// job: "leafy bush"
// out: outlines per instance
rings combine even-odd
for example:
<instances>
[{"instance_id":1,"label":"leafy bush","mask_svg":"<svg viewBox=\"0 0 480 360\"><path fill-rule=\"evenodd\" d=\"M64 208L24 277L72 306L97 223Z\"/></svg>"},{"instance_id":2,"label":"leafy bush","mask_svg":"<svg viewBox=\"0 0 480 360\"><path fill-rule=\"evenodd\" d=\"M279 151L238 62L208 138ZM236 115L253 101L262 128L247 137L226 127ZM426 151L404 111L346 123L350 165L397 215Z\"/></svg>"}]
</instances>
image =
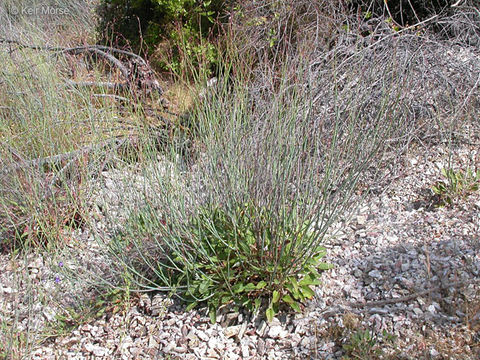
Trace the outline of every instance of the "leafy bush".
<instances>
[{"instance_id":1,"label":"leafy bush","mask_svg":"<svg viewBox=\"0 0 480 360\"><path fill-rule=\"evenodd\" d=\"M182 62L187 58L195 58L207 69L216 60L215 48L208 38L217 32L215 25L217 18L222 15L225 9L225 0L210 0L206 1L190 0L102 0L98 10L100 21L98 28L103 40L133 47L137 51L142 50L150 54L161 53L155 56L161 67L168 70L179 71L184 70ZM146 44L146 49L142 47Z\"/></svg>"},{"instance_id":2,"label":"leafy bush","mask_svg":"<svg viewBox=\"0 0 480 360\"><path fill-rule=\"evenodd\" d=\"M204 303L207 305L212 322L216 322L216 312L222 305L233 305L236 309L245 308L253 312L263 308L269 321L282 307L289 306L295 311L301 311L301 304L314 296L313 286L319 285L320 270L328 270L332 266L321 261L326 252L322 246L316 246L305 262L302 258L298 248L314 241L315 232L309 230L310 223L294 228L286 224L272 226L273 215L265 206L261 209L251 204L244 204L230 210L218 206L202 207L190 218L188 223L182 230L182 235L177 239L171 238L175 231L167 222L148 210L130 218L129 235L134 233L143 240L137 242L124 235L117 238L113 245L117 254L125 254L124 260L135 269L134 273L146 275L158 283L180 291L181 297L189 303L188 310ZM283 245L275 235L275 231L282 231ZM152 230L156 232L156 246L152 246Z\"/></svg>"},{"instance_id":3,"label":"leafy bush","mask_svg":"<svg viewBox=\"0 0 480 360\"><path fill-rule=\"evenodd\" d=\"M204 255L191 267L192 272L186 272L180 280L187 280L189 286L185 295L192 300L191 307L195 306L206 298L213 323L217 309L224 304L233 303L237 306L243 306L250 310L259 309L264 295L273 295L265 315L270 320L275 315L281 302L289 305L296 311L301 311L298 303L315 296L311 286L319 284L317 268L326 269L330 266L319 262L325 254L325 248L318 247L311 258L298 270L298 274L282 278L289 267L296 267L295 261L298 255L292 253L292 246L307 239L311 235L307 228L294 229L286 224L283 234L286 244L281 254L275 254L279 249L271 248L271 242L276 240L271 232L269 217L273 215L264 207L258 215L256 207L249 204L237 207L231 215L220 208L202 209L192 221L192 236L183 240L187 247L195 248ZM174 261L185 261L182 253L177 252Z\"/></svg>"}]
</instances>

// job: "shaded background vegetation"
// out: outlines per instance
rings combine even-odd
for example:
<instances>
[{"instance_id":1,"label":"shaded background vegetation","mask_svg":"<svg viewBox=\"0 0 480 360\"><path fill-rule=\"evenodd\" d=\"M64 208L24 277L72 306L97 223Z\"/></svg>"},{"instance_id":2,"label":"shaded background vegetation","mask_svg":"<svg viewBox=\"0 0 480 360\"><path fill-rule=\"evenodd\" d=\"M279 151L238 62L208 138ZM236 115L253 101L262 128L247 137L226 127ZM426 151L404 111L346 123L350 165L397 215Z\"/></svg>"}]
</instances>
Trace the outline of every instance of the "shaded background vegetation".
<instances>
[{"instance_id":1,"label":"shaded background vegetation","mask_svg":"<svg viewBox=\"0 0 480 360\"><path fill-rule=\"evenodd\" d=\"M160 69L178 71L180 66L181 56L194 57L200 58L211 64L215 62L215 50L210 42L218 33L218 22L226 15L229 4L229 0L210 0L206 1L186 0L175 1L169 0L104 0L98 8L100 19L98 27L99 32L104 41L122 46L131 46L134 50L153 55Z\"/></svg>"},{"instance_id":2,"label":"shaded background vegetation","mask_svg":"<svg viewBox=\"0 0 480 360\"><path fill-rule=\"evenodd\" d=\"M471 44L476 44L480 35L480 29L474 24L478 11L474 0L455 1L451 0L349 0L285 1L271 0L265 1L205 0L102 0L97 10L100 19L98 29L101 39L108 44L127 45L136 51L148 55L158 69L176 72L185 71L186 58L195 59L195 65L210 74L218 70L218 52L225 50L225 44L218 46L219 35L233 29L228 40L237 43L240 56L245 54L243 50L247 47L256 52L266 50L271 56L276 57L290 47L300 43L331 48L340 40L339 36L346 29L364 36L373 33L376 25L374 19L385 19L396 32L406 27L427 22L430 30L446 38L456 37L461 41Z\"/></svg>"}]
</instances>

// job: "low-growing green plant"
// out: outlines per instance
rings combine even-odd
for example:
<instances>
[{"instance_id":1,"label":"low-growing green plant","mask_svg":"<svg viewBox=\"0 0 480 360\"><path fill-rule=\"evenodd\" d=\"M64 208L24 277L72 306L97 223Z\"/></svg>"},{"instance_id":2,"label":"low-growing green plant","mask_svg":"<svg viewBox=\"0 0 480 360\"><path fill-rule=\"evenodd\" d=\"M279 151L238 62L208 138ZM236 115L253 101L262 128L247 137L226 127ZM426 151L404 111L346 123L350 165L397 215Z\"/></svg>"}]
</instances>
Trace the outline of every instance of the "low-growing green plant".
<instances>
[{"instance_id":1,"label":"low-growing green plant","mask_svg":"<svg viewBox=\"0 0 480 360\"><path fill-rule=\"evenodd\" d=\"M328 264L319 262L325 254L324 247L318 247L311 258L296 273L283 278L286 268L296 265L290 263L298 259L291 252L291 245L309 236L308 228L298 229L286 225L283 234L286 240L285 248L279 259L275 259L271 243L275 240L271 233L274 229L270 226L268 209L262 208L258 214L256 207L249 204L236 207L232 214L219 207L204 209L192 221L192 237L184 241L199 247L206 256L199 259L190 270L184 273L180 280L189 284L185 294L191 301L190 308L196 306L198 302L206 299L211 319L215 322L216 311L222 305L231 303L238 307L245 307L249 310L258 309L267 296L271 297L266 313L267 319L271 320L282 303L287 304L295 311L300 311L300 303L315 296L312 286L320 284L318 271L330 268ZM174 261L182 262L182 253L177 253Z\"/></svg>"},{"instance_id":2,"label":"low-growing green plant","mask_svg":"<svg viewBox=\"0 0 480 360\"><path fill-rule=\"evenodd\" d=\"M438 205L442 206L451 205L460 199L464 199L472 193L479 190L480 184L480 170L476 171L468 168L464 171L460 170L455 170L451 168L443 168L441 170L444 180L439 181L434 185L432 186L432 190L438 198Z\"/></svg>"},{"instance_id":3,"label":"low-growing green plant","mask_svg":"<svg viewBox=\"0 0 480 360\"><path fill-rule=\"evenodd\" d=\"M309 225L299 226L284 224L284 229L273 225L273 215L264 207L259 209L252 204L247 203L237 206L231 210L217 206L202 207L196 214L191 216L177 243L164 243L161 239L172 236L170 227L164 219L158 221L156 215L144 210L132 216L128 230L135 233L142 239L141 243L129 241L127 233L115 238L112 244L118 254L122 253L137 270L141 263L153 265L156 261L158 267L154 270L156 281L173 289L188 303L187 309L191 309L200 304L208 306L211 321L215 323L217 310L224 305L230 305L236 309L243 308L253 312L263 309L268 320L272 319L282 306L289 307L297 312L301 311L302 303L315 295L314 286L319 285L320 271L331 269L331 265L321 261L327 250L319 245L309 258L305 261L295 253L294 245L298 246L302 242L312 241L311 237L316 235L308 229ZM273 234L281 230L285 241L283 250ZM148 250L148 244L153 242L157 244L157 251ZM156 239L151 238L152 232L156 232ZM159 249L163 249L160 255Z\"/></svg>"},{"instance_id":4,"label":"low-growing green plant","mask_svg":"<svg viewBox=\"0 0 480 360\"><path fill-rule=\"evenodd\" d=\"M381 336L378 335L368 329L359 329L350 336L347 342L343 345L343 349L347 355L342 358L345 360L353 359L364 360L380 359L384 352L382 348L383 344L393 343L395 340L395 336L384 330Z\"/></svg>"}]
</instances>

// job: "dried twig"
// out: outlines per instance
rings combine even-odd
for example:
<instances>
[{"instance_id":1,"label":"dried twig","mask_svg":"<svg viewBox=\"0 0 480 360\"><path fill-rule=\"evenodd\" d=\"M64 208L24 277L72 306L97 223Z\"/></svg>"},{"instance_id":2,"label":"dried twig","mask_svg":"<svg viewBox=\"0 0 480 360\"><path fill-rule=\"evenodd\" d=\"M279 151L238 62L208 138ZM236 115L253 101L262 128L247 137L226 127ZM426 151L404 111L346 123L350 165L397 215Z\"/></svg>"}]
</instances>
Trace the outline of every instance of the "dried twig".
<instances>
[{"instance_id":1,"label":"dried twig","mask_svg":"<svg viewBox=\"0 0 480 360\"><path fill-rule=\"evenodd\" d=\"M122 140L115 138L116 139L111 139L98 144L92 144L70 152L54 155L46 157L29 160L20 161L9 165L0 170L0 176L2 176L15 171L31 167L38 168L45 165L50 165L60 163L60 162L77 158L82 155L88 154L95 150L97 150L109 145L116 144Z\"/></svg>"},{"instance_id":2,"label":"dried twig","mask_svg":"<svg viewBox=\"0 0 480 360\"><path fill-rule=\"evenodd\" d=\"M112 94L93 94L94 97L101 98L110 98L115 100L127 102L131 102L132 100L118 95ZM133 103L134 106L137 104Z\"/></svg>"},{"instance_id":3,"label":"dried twig","mask_svg":"<svg viewBox=\"0 0 480 360\"><path fill-rule=\"evenodd\" d=\"M124 83L103 82L87 81L83 81L77 82L69 80L67 80L66 83L67 85L75 87L94 87L105 88L115 90L124 90L128 88L128 85Z\"/></svg>"},{"instance_id":4,"label":"dried twig","mask_svg":"<svg viewBox=\"0 0 480 360\"><path fill-rule=\"evenodd\" d=\"M339 305L327 308L322 313L322 317L325 319L333 316L350 312L358 314L363 313L374 313L379 311L377 307L410 301L433 292L450 288L456 288L461 287L473 282L477 284L480 280L470 280L468 281L462 281L447 283L447 284L434 287L428 289L413 293L409 295L397 298L377 301L373 301L365 303L355 302L351 302L344 305Z\"/></svg>"},{"instance_id":5,"label":"dried twig","mask_svg":"<svg viewBox=\"0 0 480 360\"><path fill-rule=\"evenodd\" d=\"M0 39L0 43L14 44L22 48L29 48L34 50L58 52L74 54L85 53L92 53L100 56L104 58L119 69L124 77L128 80L129 74L128 69L116 58L112 55L103 50L112 51L113 48L104 47L96 46L86 46L70 48L54 47L48 47L32 45L24 44L19 42L15 40L4 39Z\"/></svg>"},{"instance_id":6,"label":"dried twig","mask_svg":"<svg viewBox=\"0 0 480 360\"><path fill-rule=\"evenodd\" d=\"M150 87L161 94L163 92L158 82L153 76L153 72L147 62L141 57L135 53L111 47L99 45L92 45L72 47L53 47L32 45L22 43L16 40L0 38L0 43L11 44L15 45L20 48L27 48L39 51L47 51L55 53L65 53L75 55L85 53L96 55L103 58L115 67L119 69L126 81L126 84L104 83L100 83L102 87L112 88L116 89L130 87L138 80L138 76L145 78L136 85ZM132 59L136 70L132 71L121 61L112 54L118 54L123 55ZM97 86L97 83L89 82L81 82L73 84L77 86Z\"/></svg>"},{"instance_id":7,"label":"dried twig","mask_svg":"<svg viewBox=\"0 0 480 360\"><path fill-rule=\"evenodd\" d=\"M51 51L51 52L76 54L95 51L99 50L101 51L121 54L135 59L143 65L147 65L146 61L140 56L132 52L127 51L111 47L99 45L91 45L72 47L55 47L41 46L26 44L20 42L16 40L0 38L0 43L12 44L16 45L21 48L29 48L34 50L45 51Z\"/></svg>"}]
</instances>

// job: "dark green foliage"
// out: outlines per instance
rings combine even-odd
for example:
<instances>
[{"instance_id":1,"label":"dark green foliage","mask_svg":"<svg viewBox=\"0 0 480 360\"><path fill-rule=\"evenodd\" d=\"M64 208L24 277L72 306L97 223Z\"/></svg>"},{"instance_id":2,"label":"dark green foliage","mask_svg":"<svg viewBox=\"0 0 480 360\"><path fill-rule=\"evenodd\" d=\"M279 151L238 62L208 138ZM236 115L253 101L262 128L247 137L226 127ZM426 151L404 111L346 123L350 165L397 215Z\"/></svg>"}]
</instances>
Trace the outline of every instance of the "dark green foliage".
<instances>
[{"instance_id":1,"label":"dark green foliage","mask_svg":"<svg viewBox=\"0 0 480 360\"><path fill-rule=\"evenodd\" d=\"M102 0L97 12L100 18L98 30L104 42L113 42L119 45L128 45L136 51L142 50L146 52L153 53L161 43L167 43L166 49L171 52L172 64L162 63L164 67L174 70L179 70L181 52L186 52L188 56L206 56L211 63L214 59L214 47L208 40L217 33L216 21L225 12L226 0Z\"/></svg>"},{"instance_id":2,"label":"dark green foliage","mask_svg":"<svg viewBox=\"0 0 480 360\"><path fill-rule=\"evenodd\" d=\"M185 246L197 246L199 254L178 280L178 286L188 284L185 295L193 307L202 302L207 303L212 321L215 321L216 311L221 305L230 304L251 310L258 309L262 304L262 300L271 299L265 314L270 321L282 303L288 305L295 311L300 311L300 303L315 296L311 286L319 285L319 270L325 270L331 267L319 261L325 254L324 248L318 248L316 253L297 274L284 278L285 271L294 259L291 254L289 245L307 235L308 229L297 229L287 226L285 236L292 241L287 241L286 248L280 261L274 260L275 254L267 250L270 244L260 244L260 237L263 242L273 241L272 232L276 230L271 228L267 209L259 209L252 205L246 204L230 212L218 207L202 209L192 220L191 235L184 239ZM174 262L183 265L187 263L184 252L180 251L174 254Z\"/></svg>"},{"instance_id":3,"label":"dark green foliage","mask_svg":"<svg viewBox=\"0 0 480 360\"><path fill-rule=\"evenodd\" d=\"M142 257L152 263L157 263L156 276L151 276L162 287L166 286L176 289L181 297L189 304L188 309L207 304L212 322L216 321L217 310L224 304L253 311L262 309L269 321L283 307L288 307L297 312L301 311L301 304L314 296L313 286L319 285L320 271L330 269L331 265L321 262L326 253L324 247L317 247L312 256L302 264L294 263L299 259L291 245L311 236L310 231L305 227L285 225L283 233L287 241L281 255L275 253L270 243L275 241L273 233L278 231L268 219L273 215L265 208L260 209L250 204L243 204L230 211L217 206L201 208L190 220L175 246L165 244L163 255L153 254L151 250L142 249ZM146 239L153 228L157 228L159 240L173 235L167 221L158 222L154 215L147 212L131 219L137 235ZM117 237L117 253L123 253L131 244ZM295 271L288 271L293 266Z\"/></svg>"}]
</instances>

